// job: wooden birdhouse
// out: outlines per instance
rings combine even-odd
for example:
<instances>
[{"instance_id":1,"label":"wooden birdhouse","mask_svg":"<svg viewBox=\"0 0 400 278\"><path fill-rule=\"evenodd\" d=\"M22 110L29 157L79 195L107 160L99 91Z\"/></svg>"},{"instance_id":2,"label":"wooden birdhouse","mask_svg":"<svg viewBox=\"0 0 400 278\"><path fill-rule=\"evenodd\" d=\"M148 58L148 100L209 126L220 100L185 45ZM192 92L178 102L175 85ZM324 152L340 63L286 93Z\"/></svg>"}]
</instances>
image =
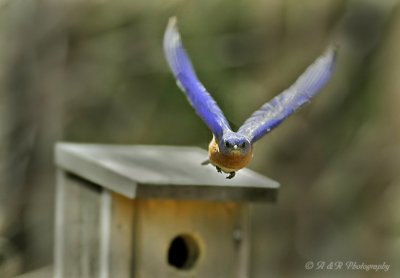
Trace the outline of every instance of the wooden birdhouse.
<instances>
[{"instance_id":1,"label":"wooden birdhouse","mask_svg":"<svg viewBox=\"0 0 400 278\"><path fill-rule=\"evenodd\" d=\"M120 278L129 277L141 278L166 277L249 277L249 251L251 235L249 228L249 202L270 202L275 200L279 184L248 169L241 170L234 179L227 180L224 175L218 174L213 167L200 165L207 157L207 153L199 148L187 147L153 146L126 146L75 144L60 143L56 145L55 156L57 168L55 260L55 277L116 277Z\"/></svg>"}]
</instances>

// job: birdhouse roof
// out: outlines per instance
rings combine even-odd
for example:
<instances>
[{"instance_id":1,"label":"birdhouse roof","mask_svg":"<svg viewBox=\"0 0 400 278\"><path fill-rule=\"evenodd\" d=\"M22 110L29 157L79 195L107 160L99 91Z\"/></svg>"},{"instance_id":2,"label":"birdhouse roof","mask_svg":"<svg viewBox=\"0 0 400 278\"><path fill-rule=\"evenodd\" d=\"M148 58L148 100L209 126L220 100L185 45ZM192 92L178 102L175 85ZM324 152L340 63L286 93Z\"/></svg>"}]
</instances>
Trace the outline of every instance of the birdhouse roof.
<instances>
[{"instance_id":1,"label":"birdhouse roof","mask_svg":"<svg viewBox=\"0 0 400 278\"><path fill-rule=\"evenodd\" d=\"M196 147L140 145L109 145L91 144L57 143L55 149L55 159L58 167L72 174L130 198L148 198L238 201L248 202L259 201L275 201L279 186L277 182L248 169L241 169L234 178L229 180L223 175L217 173L214 167L200 165L207 157L207 151Z\"/></svg>"}]
</instances>

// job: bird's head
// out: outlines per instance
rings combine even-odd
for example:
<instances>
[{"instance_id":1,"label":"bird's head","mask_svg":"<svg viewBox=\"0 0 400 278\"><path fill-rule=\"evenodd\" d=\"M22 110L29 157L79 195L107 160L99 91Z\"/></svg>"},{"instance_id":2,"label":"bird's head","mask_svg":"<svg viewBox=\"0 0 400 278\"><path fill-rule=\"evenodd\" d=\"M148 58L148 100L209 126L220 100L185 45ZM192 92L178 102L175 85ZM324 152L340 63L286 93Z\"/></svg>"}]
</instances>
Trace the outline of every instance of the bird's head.
<instances>
[{"instance_id":1,"label":"bird's head","mask_svg":"<svg viewBox=\"0 0 400 278\"><path fill-rule=\"evenodd\" d=\"M246 155L251 151L252 147L250 141L244 136L240 134L234 133L226 133L228 134L224 134L218 144L219 146L219 151L223 153L223 154L232 155L230 154L237 155Z\"/></svg>"}]
</instances>

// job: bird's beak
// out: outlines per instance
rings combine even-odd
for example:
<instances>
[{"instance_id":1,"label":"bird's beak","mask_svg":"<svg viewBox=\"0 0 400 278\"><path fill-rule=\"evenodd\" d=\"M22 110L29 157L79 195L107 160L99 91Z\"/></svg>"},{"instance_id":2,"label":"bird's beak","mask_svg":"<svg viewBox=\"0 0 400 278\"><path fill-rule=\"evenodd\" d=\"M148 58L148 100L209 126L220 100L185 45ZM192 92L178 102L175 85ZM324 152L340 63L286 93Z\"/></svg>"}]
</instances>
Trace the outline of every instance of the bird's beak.
<instances>
[{"instance_id":1,"label":"bird's beak","mask_svg":"<svg viewBox=\"0 0 400 278\"><path fill-rule=\"evenodd\" d=\"M237 150L238 148L237 144L236 146L235 144L233 147L234 150Z\"/></svg>"}]
</instances>

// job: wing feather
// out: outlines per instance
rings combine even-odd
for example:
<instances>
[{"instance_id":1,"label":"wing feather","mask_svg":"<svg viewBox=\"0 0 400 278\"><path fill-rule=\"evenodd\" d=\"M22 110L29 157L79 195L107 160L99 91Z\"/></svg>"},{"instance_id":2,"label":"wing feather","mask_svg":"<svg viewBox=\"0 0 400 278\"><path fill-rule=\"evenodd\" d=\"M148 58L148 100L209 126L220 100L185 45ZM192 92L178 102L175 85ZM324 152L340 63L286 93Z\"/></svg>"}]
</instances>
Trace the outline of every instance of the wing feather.
<instances>
[{"instance_id":1,"label":"wing feather","mask_svg":"<svg viewBox=\"0 0 400 278\"><path fill-rule=\"evenodd\" d=\"M239 129L238 133L246 136L251 142L255 142L276 127L292 114L306 103L322 89L331 77L335 63L337 50L335 47L331 47L311 65L306 70L295 82L292 86L274 98L269 102L265 104L258 110L251 115Z\"/></svg>"},{"instance_id":2,"label":"wing feather","mask_svg":"<svg viewBox=\"0 0 400 278\"><path fill-rule=\"evenodd\" d=\"M188 100L199 116L205 123L216 137L219 139L225 130L230 130L229 124L220 108L198 79L190 60L183 46L177 26L177 21L175 17L171 17L169 21L164 36L164 41L163 43L165 55L168 63L177 81L178 86L180 87L185 94Z\"/></svg>"}]
</instances>

